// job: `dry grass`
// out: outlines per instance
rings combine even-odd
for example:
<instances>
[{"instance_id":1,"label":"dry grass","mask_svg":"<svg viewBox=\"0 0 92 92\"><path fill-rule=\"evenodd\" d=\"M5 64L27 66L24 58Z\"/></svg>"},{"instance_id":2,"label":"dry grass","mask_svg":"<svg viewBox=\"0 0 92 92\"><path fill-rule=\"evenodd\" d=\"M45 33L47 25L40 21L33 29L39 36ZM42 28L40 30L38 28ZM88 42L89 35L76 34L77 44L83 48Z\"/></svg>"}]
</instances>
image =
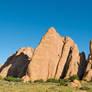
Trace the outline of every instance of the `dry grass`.
<instances>
[{"instance_id":1,"label":"dry grass","mask_svg":"<svg viewBox=\"0 0 92 92\"><path fill-rule=\"evenodd\" d=\"M59 86L59 84L57 83L34 83L30 84L30 83L16 82L9 82L2 80L0 80L0 92L84 92L86 91L84 90L80 90L79 88L75 88L67 86ZM92 84L91 82L88 86L87 84L89 83L83 83L83 86L89 87L89 90L85 92L91 92L92 92Z\"/></svg>"}]
</instances>

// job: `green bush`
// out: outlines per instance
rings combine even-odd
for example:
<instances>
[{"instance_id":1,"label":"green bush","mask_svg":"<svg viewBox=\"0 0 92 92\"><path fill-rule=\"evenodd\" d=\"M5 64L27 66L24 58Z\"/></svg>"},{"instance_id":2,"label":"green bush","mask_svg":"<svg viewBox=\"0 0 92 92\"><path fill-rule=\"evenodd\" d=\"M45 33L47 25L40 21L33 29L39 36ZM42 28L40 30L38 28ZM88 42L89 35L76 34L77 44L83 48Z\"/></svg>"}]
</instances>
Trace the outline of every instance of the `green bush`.
<instances>
[{"instance_id":1,"label":"green bush","mask_svg":"<svg viewBox=\"0 0 92 92\"><path fill-rule=\"evenodd\" d=\"M1 81L3 79L1 75L0 78Z\"/></svg>"},{"instance_id":2,"label":"green bush","mask_svg":"<svg viewBox=\"0 0 92 92\"><path fill-rule=\"evenodd\" d=\"M61 79L59 80L60 84L61 85L66 86L68 82L66 79Z\"/></svg>"},{"instance_id":3,"label":"green bush","mask_svg":"<svg viewBox=\"0 0 92 92\"><path fill-rule=\"evenodd\" d=\"M71 82L75 80L75 79L78 80L79 80L79 79L78 75L74 75L69 78L69 79Z\"/></svg>"},{"instance_id":4,"label":"green bush","mask_svg":"<svg viewBox=\"0 0 92 92\"><path fill-rule=\"evenodd\" d=\"M13 76L9 76L3 79L10 82L21 82L24 81L20 78L12 77Z\"/></svg>"},{"instance_id":5,"label":"green bush","mask_svg":"<svg viewBox=\"0 0 92 92\"><path fill-rule=\"evenodd\" d=\"M63 80L66 82L70 82L69 78Z\"/></svg>"},{"instance_id":6,"label":"green bush","mask_svg":"<svg viewBox=\"0 0 92 92\"><path fill-rule=\"evenodd\" d=\"M53 79L48 79L47 82L58 83L59 83L59 80Z\"/></svg>"},{"instance_id":7,"label":"green bush","mask_svg":"<svg viewBox=\"0 0 92 92\"><path fill-rule=\"evenodd\" d=\"M32 83L31 79L29 82L30 83Z\"/></svg>"},{"instance_id":8,"label":"green bush","mask_svg":"<svg viewBox=\"0 0 92 92\"><path fill-rule=\"evenodd\" d=\"M45 82L41 79L39 80L35 80L34 83L41 83Z\"/></svg>"},{"instance_id":9,"label":"green bush","mask_svg":"<svg viewBox=\"0 0 92 92\"><path fill-rule=\"evenodd\" d=\"M83 87L81 87L80 90L90 90L90 88L85 86Z\"/></svg>"}]
</instances>

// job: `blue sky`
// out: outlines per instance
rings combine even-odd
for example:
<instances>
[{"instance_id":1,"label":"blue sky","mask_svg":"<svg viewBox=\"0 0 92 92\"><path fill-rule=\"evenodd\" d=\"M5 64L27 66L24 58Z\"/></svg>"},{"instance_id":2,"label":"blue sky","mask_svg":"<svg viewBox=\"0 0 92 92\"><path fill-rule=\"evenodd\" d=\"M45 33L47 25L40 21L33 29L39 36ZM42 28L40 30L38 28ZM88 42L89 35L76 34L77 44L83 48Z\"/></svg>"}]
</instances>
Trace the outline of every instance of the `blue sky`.
<instances>
[{"instance_id":1,"label":"blue sky","mask_svg":"<svg viewBox=\"0 0 92 92\"><path fill-rule=\"evenodd\" d=\"M77 44L80 51L80 52L85 51L86 55L87 56L89 52L89 42L92 38L92 0L0 0L0 62L3 63L6 61L7 57L13 53L15 53L19 48L23 46L27 47L30 46L34 48L36 48L36 47L40 41L41 38L49 28L53 26L61 36L70 36Z\"/></svg>"}]
</instances>

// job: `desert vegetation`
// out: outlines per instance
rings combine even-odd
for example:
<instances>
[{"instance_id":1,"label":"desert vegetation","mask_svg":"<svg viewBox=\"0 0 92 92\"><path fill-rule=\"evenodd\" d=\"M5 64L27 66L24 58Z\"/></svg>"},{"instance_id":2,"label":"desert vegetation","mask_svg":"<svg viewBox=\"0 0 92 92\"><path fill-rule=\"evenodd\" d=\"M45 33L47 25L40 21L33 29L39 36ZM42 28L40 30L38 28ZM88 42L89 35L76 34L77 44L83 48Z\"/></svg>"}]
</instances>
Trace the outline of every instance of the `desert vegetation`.
<instances>
[{"instance_id":1,"label":"desert vegetation","mask_svg":"<svg viewBox=\"0 0 92 92\"><path fill-rule=\"evenodd\" d=\"M34 82L31 81L24 83L21 78L18 78L9 76L3 79L2 78L0 75L0 92L92 92L92 84L91 82L81 81L80 81L82 85L82 87L73 87L67 84L74 80L76 79L77 81L78 77L75 75L73 76L71 78L65 79L61 79L57 80L53 79L48 79L48 80L44 82L42 79L34 81Z\"/></svg>"},{"instance_id":2,"label":"desert vegetation","mask_svg":"<svg viewBox=\"0 0 92 92\"><path fill-rule=\"evenodd\" d=\"M13 82L20 82L24 81L20 78L12 77L13 76L9 76L3 79L10 82L12 81Z\"/></svg>"},{"instance_id":3,"label":"desert vegetation","mask_svg":"<svg viewBox=\"0 0 92 92\"><path fill-rule=\"evenodd\" d=\"M67 82L69 81L61 79L59 84L59 81L58 83L54 82L56 83L52 82L54 81L50 82L52 81L48 82L42 82L41 80L34 83L30 82L25 83L22 81L15 81L15 79L18 80L15 78L7 77L9 78L6 78L7 80L4 79L1 79L0 82L0 92L92 92L92 83L90 82L91 83L85 82L80 82L82 83L82 87L81 88L69 86L65 84L69 83ZM10 81L6 81L8 80L9 80Z\"/></svg>"}]
</instances>

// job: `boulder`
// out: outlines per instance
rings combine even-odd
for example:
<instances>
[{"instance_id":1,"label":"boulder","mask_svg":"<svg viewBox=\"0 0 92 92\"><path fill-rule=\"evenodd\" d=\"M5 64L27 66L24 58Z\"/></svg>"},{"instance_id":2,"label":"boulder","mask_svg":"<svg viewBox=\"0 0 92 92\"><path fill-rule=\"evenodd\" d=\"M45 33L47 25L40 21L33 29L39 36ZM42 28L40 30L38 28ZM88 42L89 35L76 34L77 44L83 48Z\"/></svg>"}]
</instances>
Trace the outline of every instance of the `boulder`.
<instances>
[{"instance_id":1,"label":"boulder","mask_svg":"<svg viewBox=\"0 0 92 92\"><path fill-rule=\"evenodd\" d=\"M0 74L3 78L7 76L21 77L25 75L26 73L26 72L28 65L30 62L32 58L33 54L33 49L30 47L27 48L23 47L21 48L19 48L21 49L14 54L9 57L5 63L1 68L0 70Z\"/></svg>"},{"instance_id":2,"label":"boulder","mask_svg":"<svg viewBox=\"0 0 92 92\"><path fill-rule=\"evenodd\" d=\"M79 88L83 86L81 84L78 80L74 80L74 81L69 83L68 85L74 87L79 87Z\"/></svg>"}]
</instances>

